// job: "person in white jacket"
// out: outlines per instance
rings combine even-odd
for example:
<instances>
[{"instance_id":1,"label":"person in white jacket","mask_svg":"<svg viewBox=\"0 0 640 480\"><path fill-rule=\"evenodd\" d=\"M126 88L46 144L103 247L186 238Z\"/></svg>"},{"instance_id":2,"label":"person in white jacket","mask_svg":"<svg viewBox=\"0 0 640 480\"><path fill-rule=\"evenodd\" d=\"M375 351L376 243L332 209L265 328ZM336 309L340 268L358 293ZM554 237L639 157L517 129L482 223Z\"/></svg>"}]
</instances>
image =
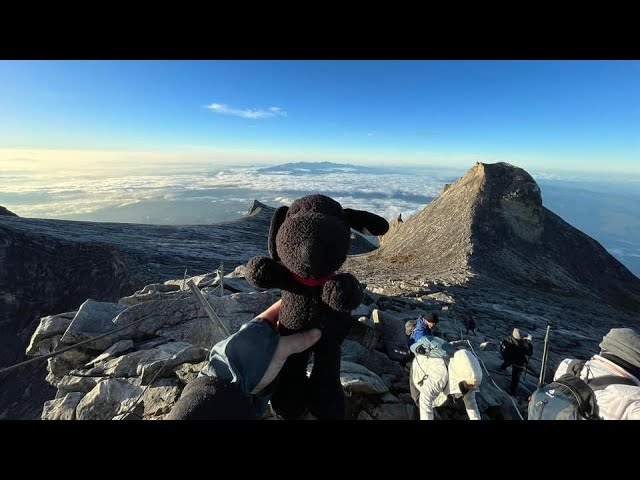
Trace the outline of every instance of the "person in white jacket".
<instances>
[{"instance_id":1,"label":"person in white jacket","mask_svg":"<svg viewBox=\"0 0 640 480\"><path fill-rule=\"evenodd\" d=\"M417 353L411 365L410 376L410 388L412 396L420 411L420 420L434 420L434 407L442 406L447 400L449 394L456 399L462 397L469 420L480 420L481 418L476 399L476 392L482 380L482 371L479 361L472 352L463 349L455 352L452 358L448 359L430 357Z\"/></svg>"},{"instance_id":2,"label":"person in white jacket","mask_svg":"<svg viewBox=\"0 0 640 480\"><path fill-rule=\"evenodd\" d=\"M606 334L600 344L601 351L585 363L579 374L581 378L587 382L595 378L611 375L625 377L633 381L636 385L612 384L603 389L594 391L600 419L609 420L640 420L640 335L630 328L613 328ZM557 368L554 376L554 380L569 372L572 359L564 359Z\"/></svg>"}]
</instances>

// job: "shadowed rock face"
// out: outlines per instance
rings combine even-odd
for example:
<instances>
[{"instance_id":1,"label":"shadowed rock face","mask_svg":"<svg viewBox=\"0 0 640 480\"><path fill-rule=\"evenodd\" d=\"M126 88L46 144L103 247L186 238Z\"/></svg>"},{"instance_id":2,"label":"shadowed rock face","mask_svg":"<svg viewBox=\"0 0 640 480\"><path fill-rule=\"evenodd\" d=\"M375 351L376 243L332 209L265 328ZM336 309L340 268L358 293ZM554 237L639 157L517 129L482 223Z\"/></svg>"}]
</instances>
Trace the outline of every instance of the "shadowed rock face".
<instances>
[{"instance_id":1,"label":"shadowed rock face","mask_svg":"<svg viewBox=\"0 0 640 480\"><path fill-rule=\"evenodd\" d=\"M0 217L1 215L10 216L17 216L16 214L10 211L4 207L0 206Z\"/></svg>"},{"instance_id":2,"label":"shadowed rock face","mask_svg":"<svg viewBox=\"0 0 640 480\"><path fill-rule=\"evenodd\" d=\"M474 215L473 242L475 248L470 260L474 271L528 287L535 287L543 290L580 296L587 294L615 306L640 311L640 280L602 247L598 242L565 222L558 216L543 206L539 188L533 179L523 170L503 163L482 166L485 178L479 205Z\"/></svg>"}]
</instances>

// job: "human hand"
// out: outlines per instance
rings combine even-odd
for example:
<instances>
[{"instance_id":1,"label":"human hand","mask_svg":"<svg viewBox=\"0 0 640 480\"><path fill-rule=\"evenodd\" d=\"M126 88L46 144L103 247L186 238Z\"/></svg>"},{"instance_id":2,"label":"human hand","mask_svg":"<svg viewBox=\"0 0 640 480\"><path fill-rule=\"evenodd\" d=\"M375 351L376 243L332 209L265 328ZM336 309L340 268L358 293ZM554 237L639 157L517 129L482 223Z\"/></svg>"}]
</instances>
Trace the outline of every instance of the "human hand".
<instances>
[{"instance_id":1,"label":"human hand","mask_svg":"<svg viewBox=\"0 0 640 480\"><path fill-rule=\"evenodd\" d=\"M272 305L252 320L244 324L239 331L214 346L210 353L209 360L199 375L214 376L238 384L239 389L246 395L258 393L274 380L288 357L292 354L301 352L313 346L321 337L321 330L315 329L283 337L278 334L278 318L281 305L281 300Z\"/></svg>"},{"instance_id":2,"label":"human hand","mask_svg":"<svg viewBox=\"0 0 640 480\"><path fill-rule=\"evenodd\" d=\"M259 392L272 382L276 377L289 356L295 353L299 353L311 347L320 339L322 332L318 329L312 329L307 331L279 338L278 344L265 373L251 393L255 394ZM281 306L281 299L258 316L270 324L277 330L278 325L278 319Z\"/></svg>"}]
</instances>

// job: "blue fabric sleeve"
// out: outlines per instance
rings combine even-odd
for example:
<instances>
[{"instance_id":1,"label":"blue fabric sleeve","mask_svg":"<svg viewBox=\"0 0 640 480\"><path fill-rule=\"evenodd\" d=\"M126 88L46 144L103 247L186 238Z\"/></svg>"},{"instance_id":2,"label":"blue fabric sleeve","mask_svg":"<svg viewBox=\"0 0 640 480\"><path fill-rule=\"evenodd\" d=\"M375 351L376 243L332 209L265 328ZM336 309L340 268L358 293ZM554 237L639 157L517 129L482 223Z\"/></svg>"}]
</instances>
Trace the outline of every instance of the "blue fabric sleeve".
<instances>
[{"instance_id":1,"label":"blue fabric sleeve","mask_svg":"<svg viewBox=\"0 0 640 480\"><path fill-rule=\"evenodd\" d=\"M411 337L414 342L425 336L432 336L431 330L424 319L418 318L416 323L416 327Z\"/></svg>"},{"instance_id":2,"label":"blue fabric sleeve","mask_svg":"<svg viewBox=\"0 0 640 480\"><path fill-rule=\"evenodd\" d=\"M277 347L279 339L279 335L269 322L258 317L243 325L240 330L226 339L219 342L211 349L207 363L200 372L198 376L205 376L216 377L234 384L244 395L249 396L251 392L263 377L271 361Z\"/></svg>"}]
</instances>

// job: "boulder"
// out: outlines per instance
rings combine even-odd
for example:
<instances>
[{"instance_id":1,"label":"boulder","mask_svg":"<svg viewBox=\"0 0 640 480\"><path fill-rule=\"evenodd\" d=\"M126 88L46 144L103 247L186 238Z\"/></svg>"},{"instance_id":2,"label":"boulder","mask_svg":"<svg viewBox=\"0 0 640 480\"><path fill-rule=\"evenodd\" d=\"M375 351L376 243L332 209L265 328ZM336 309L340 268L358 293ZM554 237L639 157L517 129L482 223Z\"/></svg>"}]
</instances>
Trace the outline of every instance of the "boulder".
<instances>
[{"instance_id":1,"label":"boulder","mask_svg":"<svg viewBox=\"0 0 640 480\"><path fill-rule=\"evenodd\" d=\"M61 342L68 344L74 344L82 341L91 339L116 329L113 320L116 316L126 309L126 307L115 303L105 302L98 302L89 298L80 307L69 326L62 337ZM117 337L115 335L102 338L82 347L94 350L103 351L117 341Z\"/></svg>"},{"instance_id":2,"label":"boulder","mask_svg":"<svg viewBox=\"0 0 640 480\"><path fill-rule=\"evenodd\" d=\"M246 265L238 265L231 273L224 275L224 279L231 278L245 278Z\"/></svg>"},{"instance_id":3,"label":"boulder","mask_svg":"<svg viewBox=\"0 0 640 480\"><path fill-rule=\"evenodd\" d=\"M151 301L136 305L125 310L115 318L114 322L118 327L130 324L145 316L145 320L129 329L124 330L128 337L142 338L149 335L159 334L180 340L189 338L202 347L209 348L222 339L219 334L211 331L207 323L210 322L203 309L194 297L190 296L175 301L171 300ZM234 333L246 322L252 319L271 305L278 299L278 294L274 291L248 293L238 293L222 297L211 295L205 295L206 299L230 333ZM195 319L197 319L195 328L206 340L197 340L188 334L189 330L194 324L180 325Z\"/></svg>"},{"instance_id":4,"label":"boulder","mask_svg":"<svg viewBox=\"0 0 640 480\"><path fill-rule=\"evenodd\" d=\"M220 276L218 271L208 273L189 277L187 277L183 280L181 279L169 280L163 283L166 285L177 285L181 290L186 291L190 291L189 282L193 281L197 287L201 289L205 287L212 287L218 285L220 280Z\"/></svg>"},{"instance_id":5,"label":"boulder","mask_svg":"<svg viewBox=\"0 0 640 480\"><path fill-rule=\"evenodd\" d=\"M243 278L232 278L224 277L223 282L223 287L225 290L229 290L233 293L246 292L244 293L254 292L259 290Z\"/></svg>"},{"instance_id":6,"label":"boulder","mask_svg":"<svg viewBox=\"0 0 640 480\"><path fill-rule=\"evenodd\" d=\"M142 388L134 384L130 381L122 379L109 379L99 383L87 394L81 400L76 409L76 418L79 420L112 420L116 415L124 413L133 406L136 400L142 392Z\"/></svg>"},{"instance_id":7,"label":"boulder","mask_svg":"<svg viewBox=\"0 0 640 480\"><path fill-rule=\"evenodd\" d=\"M147 419L152 417L156 417L167 414L178 399L182 390L182 386L177 379L168 379L164 378L154 382L153 385L148 388L143 395L144 409L144 418Z\"/></svg>"},{"instance_id":8,"label":"boulder","mask_svg":"<svg viewBox=\"0 0 640 480\"><path fill-rule=\"evenodd\" d=\"M407 318L401 318L386 311L382 313L381 323L382 325L382 335L388 357L393 360L403 360L409 352L407 344L407 338L405 332L405 323L414 316Z\"/></svg>"},{"instance_id":9,"label":"boulder","mask_svg":"<svg viewBox=\"0 0 640 480\"><path fill-rule=\"evenodd\" d=\"M28 356L32 356L34 357L47 355L51 353L57 349L61 339L62 335L58 335L41 340L34 345L32 343L28 348L26 354Z\"/></svg>"},{"instance_id":10,"label":"boulder","mask_svg":"<svg viewBox=\"0 0 640 480\"><path fill-rule=\"evenodd\" d=\"M81 376L75 375L72 371L69 375L65 375L57 385L58 390L55 398L61 398L73 392L85 394L89 392L100 382L106 379L108 377L101 377Z\"/></svg>"},{"instance_id":11,"label":"boulder","mask_svg":"<svg viewBox=\"0 0 640 480\"><path fill-rule=\"evenodd\" d=\"M68 328L77 312L67 312L61 314L48 316L41 318L40 323L31 337L31 339L26 351L26 356L39 356L47 353L39 353L38 345L44 340L53 337L60 337ZM44 350L50 349L50 345L43 346Z\"/></svg>"},{"instance_id":12,"label":"boulder","mask_svg":"<svg viewBox=\"0 0 640 480\"><path fill-rule=\"evenodd\" d=\"M132 306L146 301L155 300L166 298L173 299L176 294L181 295L186 295L186 293L180 293L181 289L179 285L173 284L166 285L164 284L157 283L155 284L147 285L142 290L136 291L133 295L121 298L119 304L127 306Z\"/></svg>"},{"instance_id":13,"label":"boulder","mask_svg":"<svg viewBox=\"0 0 640 480\"><path fill-rule=\"evenodd\" d=\"M102 361L119 356L129 350L133 349L134 344L132 340L128 339L126 340L122 340L117 342L110 347L104 352L86 364L85 363L85 367L89 367Z\"/></svg>"},{"instance_id":14,"label":"boulder","mask_svg":"<svg viewBox=\"0 0 640 480\"><path fill-rule=\"evenodd\" d=\"M388 392L388 389L380 377L363 366L344 360L341 364L341 382L344 389L348 392L354 394L362 394L366 395L377 394L382 394Z\"/></svg>"},{"instance_id":15,"label":"boulder","mask_svg":"<svg viewBox=\"0 0 640 480\"><path fill-rule=\"evenodd\" d=\"M341 357L343 362L346 361L360 364L380 376L386 374L397 376L405 376L405 371L398 363L391 360L384 354L375 350L369 351L359 343L351 340L345 340L341 347Z\"/></svg>"},{"instance_id":16,"label":"boulder","mask_svg":"<svg viewBox=\"0 0 640 480\"><path fill-rule=\"evenodd\" d=\"M153 375L162 367L162 374L173 375L173 368L182 363L196 363L205 359L208 353L203 349L184 342L170 342L151 349L132 352L119 357L110 359L94 367L87 372L88 375L106 375L129 378L142 375L145 381Z\"/></svg>"},{"instance_id":17,"label":"boulder","mask_svg":"<svg viewBox=\"0 0 640 480\"><path fill-rule=\"evenodd\" d=\"M92 357L92 355L78 349L73 349L64 352L56 356L47 359L47 368L48 372L47 381L55 387L62 379L66 375L71 371L86 364Z\"/></svg>"},{"instance_id":18,"label":"boulder","mask_svg":"<svg viewBox=\"0 0 640 480\"><path fill-rule=\"evenodd\" d=\"M76 420L76 408L86 393L78 392L72 392L67 394L63 397L45 402L41 418L43 420Z\"/></svg>"},{"instance_id":19,"label":"boulder","mask_svg":"<svg viewBox=\"0 0 640 480\"><path fill-rule=\"evenodd\" d=\"M178 341L185 342L204 348L209 349L218 342L226 338L225 334L215 327L209 316L204 317L196 318L177 325L158 329L155 334Z\"/></svg>"},{"instance_id":20,"label":"boulder","mask_svg":"<svg viewBox=\"0 0 640 480\"><path fill-rule=\"evenodd\" d=\"M195 379L198 375L200 371L205 365L207 361L204 361L196 364L184 363L175 368L174 371L178 379L185 385L189 383Z\"/></svg>"}]
</instances>

